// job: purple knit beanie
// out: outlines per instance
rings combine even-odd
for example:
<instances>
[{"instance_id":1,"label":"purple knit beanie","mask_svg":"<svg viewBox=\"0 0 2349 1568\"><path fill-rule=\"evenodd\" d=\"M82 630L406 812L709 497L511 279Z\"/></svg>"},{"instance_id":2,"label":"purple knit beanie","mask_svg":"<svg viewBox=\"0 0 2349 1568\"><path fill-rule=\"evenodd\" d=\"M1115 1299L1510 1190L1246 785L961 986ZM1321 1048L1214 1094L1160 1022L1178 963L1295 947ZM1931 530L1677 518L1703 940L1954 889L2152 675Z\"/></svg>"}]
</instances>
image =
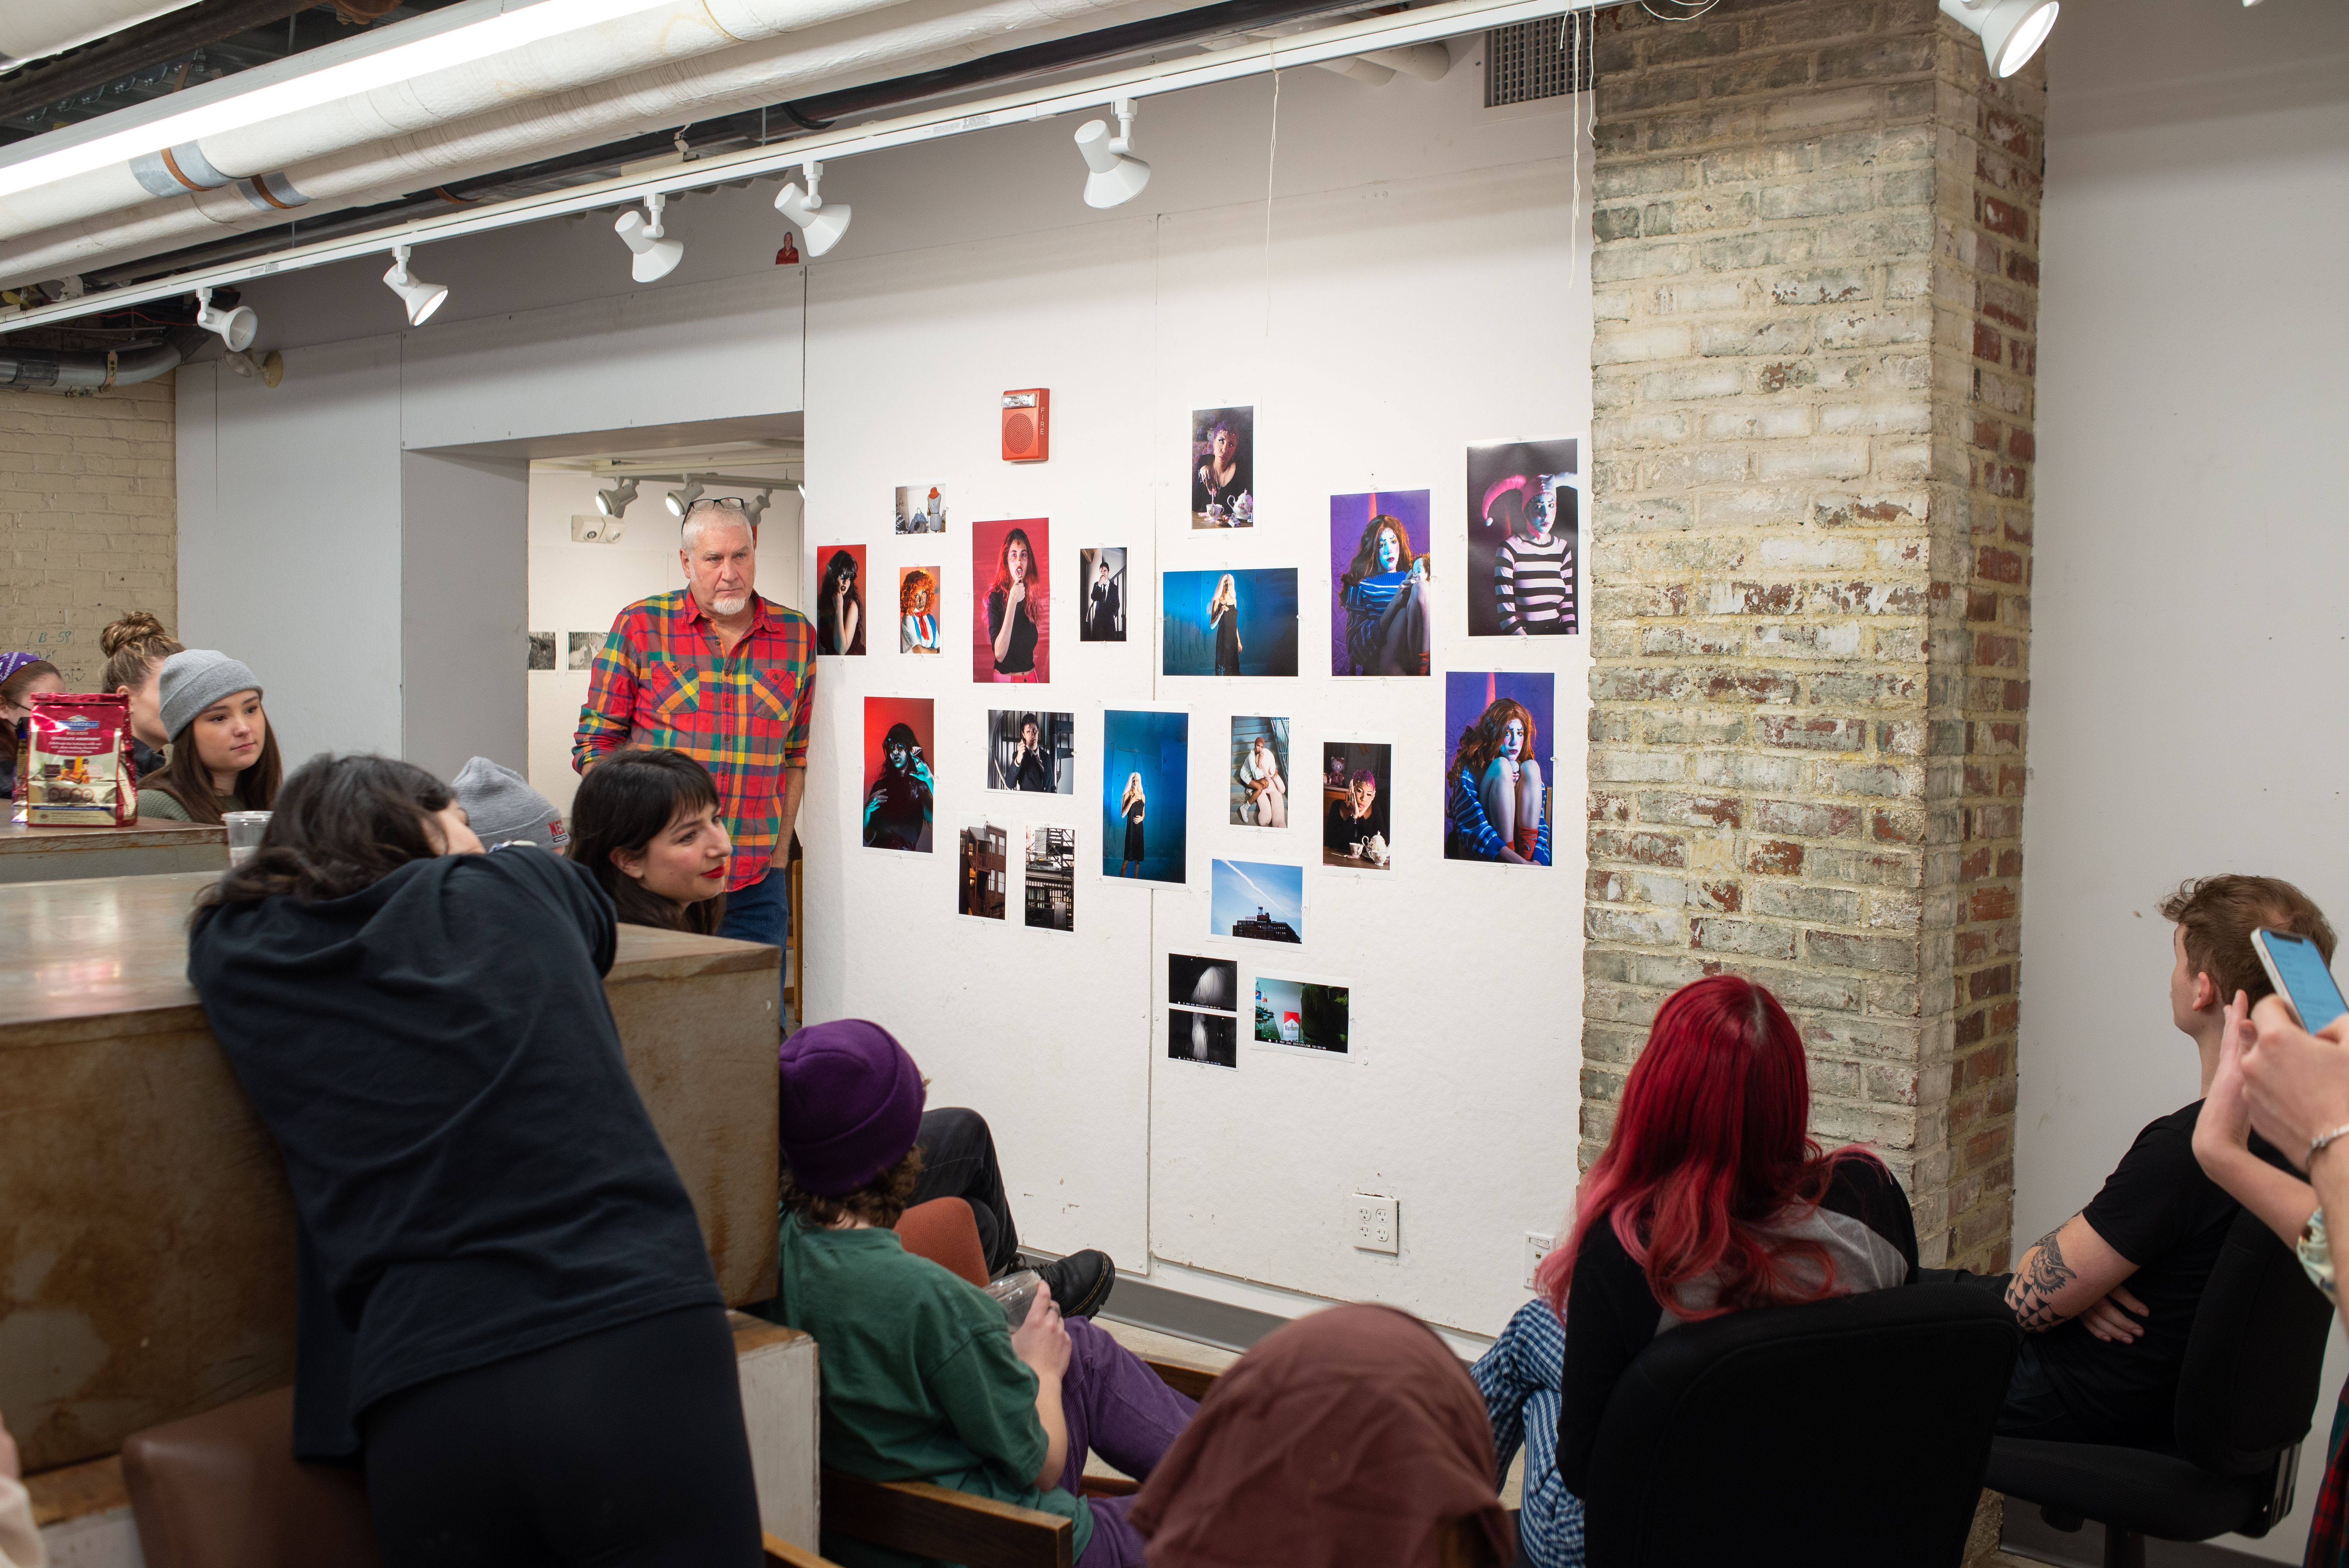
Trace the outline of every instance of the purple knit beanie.
<instances>
[{"instance_id":1,"label":"purple knit beanie","mask_svg":"<svg viewBox=\"0 0 2349 1568\"><path fill-rule=\"evenodd\" d=\"M874 1180L902 1159L916 1142L926 1097L914 1060L887 1031L867 1020L847 1019L805 1026L783 1040L780 1049L780 1140L782 1157L799 1188L823 1197L840 1197Z\"/></svg>"}]
</instances>

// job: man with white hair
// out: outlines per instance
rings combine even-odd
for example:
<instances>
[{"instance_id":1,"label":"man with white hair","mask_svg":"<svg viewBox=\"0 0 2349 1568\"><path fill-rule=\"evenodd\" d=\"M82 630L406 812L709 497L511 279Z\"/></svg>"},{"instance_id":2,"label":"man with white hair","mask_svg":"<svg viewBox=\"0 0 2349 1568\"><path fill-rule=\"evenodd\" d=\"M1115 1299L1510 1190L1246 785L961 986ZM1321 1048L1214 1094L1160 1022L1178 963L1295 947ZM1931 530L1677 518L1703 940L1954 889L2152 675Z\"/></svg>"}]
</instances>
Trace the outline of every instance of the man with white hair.
<instances>
[{"instance_id":1,"label":"man with white hair","mask_svg":"<svg viewBox=\"0 0 2349 1568\"><path fill-rule=\"evenodd\" d=\"M756 532L739 498L715 498L694 501L682 519L680 559L689 585L637 602L621 610L595 661L574 739L574 766L584 775L607 754L629 745L677 749L704 764L717 782L722 818L733 842L721 935L782 946L790 918L783 872L803 790L815 665L813 628L804 615L759 596L754 590Z\"/></svg>"}]
</instances>

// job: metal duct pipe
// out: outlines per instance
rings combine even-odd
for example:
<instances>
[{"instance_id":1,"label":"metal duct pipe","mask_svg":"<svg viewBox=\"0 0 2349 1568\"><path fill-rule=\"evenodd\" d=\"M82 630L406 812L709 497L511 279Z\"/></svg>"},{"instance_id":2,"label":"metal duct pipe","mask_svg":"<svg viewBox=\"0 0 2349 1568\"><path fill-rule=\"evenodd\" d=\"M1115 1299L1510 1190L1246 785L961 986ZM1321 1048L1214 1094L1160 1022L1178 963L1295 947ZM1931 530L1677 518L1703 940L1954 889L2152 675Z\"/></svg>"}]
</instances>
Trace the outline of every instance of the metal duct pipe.
<instances>
[{"instance_id":1,"label":"metal duct pipe","mask_svg":"<svg viewBox=\"0 0 2349 1568\"><path fill-rule=\"evenodd\" d=\"M195 0L74 0L68 5L57 0L0 0L0 70L11 70L26 63L59 53L193 4Z\"/></svg>"},{"instance_id":2,"label":"metal duct pipe","mask_svg":"<svg viewBox=\"0 0 2349 1568\"><path fill-rule=\"evenodd\" d=\"M990 0L978 6L938 0L825 0L825 21L768 40L608 77L590 88L543 93L468 118L414 127L375 121L379 139L305 162L282 163L269 154L320 137L314 113L345 116L389 94L401 96L404 121L419 119L412 82L323 110L286 116L289 140L273 147L267 125L239 131L241 168L274 167L284 171L227 183L229 170L214 161L207 177L221 183L166 201L123 201L128 165L62 181L13 198L1 210L21 220L26 204L54 205L63 192L92 201L92 187L103 181L110 193L106 210L77 222L55 224L0 247L0 284L37 281L185 245L199 235L273 226L297 205L323 213L497 171L527 159L588 148L630 132L715 118L771 102L786 91L865 80L878 68L958 64L1017 31L1064 35L1102 19L1162 15L1175 7L1167 0ZM789 10L803 24L807 0L707 0L710 7ZM637 66L647 57L640 37L624 63Z\"/></svg>"},{"instance_id":3,"label":"metal duct pipe","mask_svg":"<svg viewBox=\"0 0 2349 1568\"><path fill-rule=\"evenodd\" d=\"M185 356L181 346L169 341L116 351L48 351L14 347L0 342L0 388L67 391L139 384L157 378L179 366Z\"/></svg>"}]
</instances>

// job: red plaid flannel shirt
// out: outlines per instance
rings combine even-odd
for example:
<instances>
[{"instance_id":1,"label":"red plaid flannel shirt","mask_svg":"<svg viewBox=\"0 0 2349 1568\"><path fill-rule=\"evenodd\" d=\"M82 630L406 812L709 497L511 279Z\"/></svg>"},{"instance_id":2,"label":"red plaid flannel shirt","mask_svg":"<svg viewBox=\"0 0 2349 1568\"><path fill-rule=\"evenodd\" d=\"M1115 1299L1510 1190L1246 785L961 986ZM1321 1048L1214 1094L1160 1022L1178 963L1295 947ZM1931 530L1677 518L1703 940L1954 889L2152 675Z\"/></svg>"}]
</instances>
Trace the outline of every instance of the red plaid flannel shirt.
<instances>
[{"instance_id":1,"label":"red plaid flannel shirt","mask_svg":"<svg viewBox=\"0 0 2349 1568\"><path fill-rule=\"evenodd\" d=\"M742 888L763 876L778 852L786 769L805 768L815 670L813 630L806 616L759 597L751 628L729 655L721 652L719 634L688 589L678 589L633 603L619 614L595 661L574 739L574 764L578 770L626 745L674 748L700 761L714 776L733 848L728 891Z\"/></svg>"}]
</instances>

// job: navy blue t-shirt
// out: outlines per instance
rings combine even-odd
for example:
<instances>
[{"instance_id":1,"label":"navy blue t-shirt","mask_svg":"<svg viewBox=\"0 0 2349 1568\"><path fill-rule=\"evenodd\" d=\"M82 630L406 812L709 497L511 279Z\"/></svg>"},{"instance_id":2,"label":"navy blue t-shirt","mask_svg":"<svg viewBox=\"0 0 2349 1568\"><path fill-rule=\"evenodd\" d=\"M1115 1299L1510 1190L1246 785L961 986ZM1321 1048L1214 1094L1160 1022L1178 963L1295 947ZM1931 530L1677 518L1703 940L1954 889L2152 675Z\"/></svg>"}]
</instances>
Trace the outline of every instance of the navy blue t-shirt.
<instances>
[{"instance_id":1,"label":"navy blue t-shirt","mask_svg":"<svg viewBox=\"0 0 2349 1568\"><path fill-rule=\"evenodd\" d=\"M302 1258L295 1451L304 1459L347 1455L358 1449L357 1418L372 1403L400 1389L672 1309L722 1302L691 1205L629 1078L601 981L616 953L615 910L583 866L529 847L409 862L358 894L306 904L286 896L204 911L191 938L188 973L233 1067L283 1154L298 1216Z\"/></svg>"}]
</instances>

